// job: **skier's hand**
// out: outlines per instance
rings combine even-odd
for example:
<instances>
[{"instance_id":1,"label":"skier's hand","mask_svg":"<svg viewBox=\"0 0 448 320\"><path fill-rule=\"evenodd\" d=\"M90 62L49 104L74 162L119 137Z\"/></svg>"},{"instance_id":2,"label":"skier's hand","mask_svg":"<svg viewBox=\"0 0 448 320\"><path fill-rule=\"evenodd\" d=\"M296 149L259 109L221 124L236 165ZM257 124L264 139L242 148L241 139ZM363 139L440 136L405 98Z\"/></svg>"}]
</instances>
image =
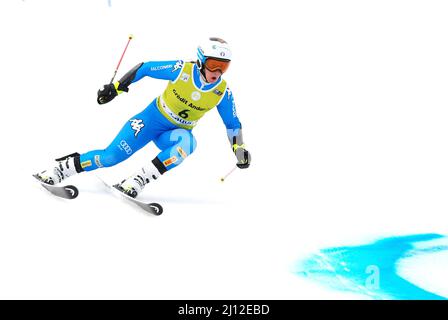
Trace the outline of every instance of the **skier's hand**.
<instances>
[{"instance_id":1,"label":"skier's hand","mask_svg":"<svg viewBox=\"0 0 448 320\"><path fill-rule=\"evenodd\" d=\"M234 144L233 149L237 159L237 163L236 166L241 169L245 169L249 167L250 165L251 160L251 156L248 150L245 149L244 145L238 145Z\"/></svg>"},{"instance_id":2,"label":"skier's hand","mask_svg":"<svg viewBox=\"0 0 448 320\"><path fill-rule=\"evenodd\" d=\"M109 102L115 98L118 94L116 88L114 84L111 83L109 84L104 85L102 89L98 90L97 97L98 95L97 100L98 104L104 104Z\"/></svg>"}]
</instances>

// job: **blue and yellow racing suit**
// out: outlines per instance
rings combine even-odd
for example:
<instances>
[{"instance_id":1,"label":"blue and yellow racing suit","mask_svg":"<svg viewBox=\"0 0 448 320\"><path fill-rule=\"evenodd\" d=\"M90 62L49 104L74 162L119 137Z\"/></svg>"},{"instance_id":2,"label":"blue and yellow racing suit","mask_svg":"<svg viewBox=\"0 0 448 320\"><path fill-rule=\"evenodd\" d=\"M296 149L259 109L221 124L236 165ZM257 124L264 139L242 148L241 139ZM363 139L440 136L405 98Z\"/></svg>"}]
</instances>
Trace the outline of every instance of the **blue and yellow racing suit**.
<instances>
[{"instance_id":1,"label":"blue and yellow racing suit","mask_svg":"<svg viewBox=\"0 0 448 320\"><path fill-rule=\"evenodd\" d=\"M172 61L148 62L137 65L115 85L118 92L127 91L128 86L147 76L155 79L170 80L164 92L150 103L145 109L128 120L107 148L90 151L80 155L81 168L85 171L89 171L104 167L110 167L127 159L137 151L152 141L161 151L156 158L160 164L158 169L162 173L177 166L196 149L196 140L192 134L192 130L204 114L216 107L225 125L229 139L238 135L241 128L241 124L237 116L233 96L225 80L220 78L213 84L206 83L201 77L200 71L194 62Z\"/></svg>"}]
</instances>

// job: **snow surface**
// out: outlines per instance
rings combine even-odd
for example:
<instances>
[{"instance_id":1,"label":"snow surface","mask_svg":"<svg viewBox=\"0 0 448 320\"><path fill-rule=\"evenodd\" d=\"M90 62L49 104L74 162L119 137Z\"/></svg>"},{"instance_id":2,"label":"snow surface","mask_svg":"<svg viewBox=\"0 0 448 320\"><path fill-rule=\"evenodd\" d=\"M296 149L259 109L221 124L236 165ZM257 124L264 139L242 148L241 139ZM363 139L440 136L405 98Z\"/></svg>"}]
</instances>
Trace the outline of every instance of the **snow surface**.
<instances>
[{"instance_id":1,"label":"snow surface","mask_svg":"<svg viewBox=\"0 0 448 320\"><path fill-rule=\"evenodd\" d=\"M448 5L445 1L225 1L123 1L79 1L8 0L0 3L1 58L0 63L2 135L0 238L0 299L366 299L370 297L339 292L295 275L294 266L299 259L323 248L367 243L385 237L425 233L447 234L448 139L448 44L446 40ZM166 211L161 217L150 216L112 196L93 174L82 174L68 181L80 187L79 199L68 202L51 196L34 181L30 174L46 169L54 157L106 147L125 122L143 109L165 88L166 82L147 78L132 86L130 91L104 106L96 105L96 93L111 77L130 33L134 35L119 71L118 77L143 60L194 59L197 42L209 36L221 36L232 45L234 60L225 77L233 90L247 145L254 160L249 170L237 170L222 184L219 179L236 163L227 142L225 130L217 112L209 112L194 131L199 147L183 165L165 175L146 190L142 197L160 202ZM404 277L430 291L448 298L447 251L399 262ZM120 181L158 153L152 143L122 164L95 172L109 182Z\"/></svg>"}]
</instances>

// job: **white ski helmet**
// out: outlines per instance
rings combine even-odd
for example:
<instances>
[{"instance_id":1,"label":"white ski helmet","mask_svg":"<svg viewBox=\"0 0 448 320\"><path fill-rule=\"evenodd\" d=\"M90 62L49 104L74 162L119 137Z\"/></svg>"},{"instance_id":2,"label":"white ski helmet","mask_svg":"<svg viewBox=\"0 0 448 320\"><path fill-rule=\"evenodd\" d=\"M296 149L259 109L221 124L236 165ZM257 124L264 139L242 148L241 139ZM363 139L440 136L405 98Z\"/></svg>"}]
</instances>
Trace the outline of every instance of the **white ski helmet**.
<instances>
[{"instance_id":1,"label":"white ski helmet","mask_svg":"<svg viewBox=\"0 0 448 320\"><path fill-rule=\"evenodd\" d=\"M220 61L227 62L227 64L231 61L232 55L230 48L227 42L220 38L215 37L211 37L204 43L199 45L197 49L198 64L201 69L205 64L208 58L212 58L212 60L216 60ZM223 72L226 70L222 70Z\"/></svg>"}]
</instances>

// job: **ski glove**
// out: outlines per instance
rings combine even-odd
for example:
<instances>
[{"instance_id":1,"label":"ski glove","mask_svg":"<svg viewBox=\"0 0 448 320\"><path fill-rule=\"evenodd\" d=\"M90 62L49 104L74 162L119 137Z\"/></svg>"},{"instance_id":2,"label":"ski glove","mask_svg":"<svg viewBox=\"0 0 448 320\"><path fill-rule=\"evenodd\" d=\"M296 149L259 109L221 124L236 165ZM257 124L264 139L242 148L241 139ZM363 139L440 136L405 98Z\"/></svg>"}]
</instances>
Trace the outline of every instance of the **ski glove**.
<instances>
[{"instance_id":1,"label":"ski glove","mask_svg":"<svg viewBox=\"0 0 448 320\"><path fill-rule=\"evenodd\" d=\"M251 160L251 156L248 150L246 150L244 144L242 145L234 144L233 146L233 150L235 154L237 159L237 163L236 166L241 169L245 169L249 167Z\"/></svg>"},{"instance_id":2,"label":"ski glove","mask_svg":"<svg viewBox=\"0 0 448 320\"><path fill-rule=\"evenodd\" d=\"M112 84L112 83L104 85L102 89L98 90L97 97L98 95L97 100L98 104L104 104L109 102L115 98L118 94L117 89L118 85L118 81L116 84Z\"/></svg>"}]
</instances>

